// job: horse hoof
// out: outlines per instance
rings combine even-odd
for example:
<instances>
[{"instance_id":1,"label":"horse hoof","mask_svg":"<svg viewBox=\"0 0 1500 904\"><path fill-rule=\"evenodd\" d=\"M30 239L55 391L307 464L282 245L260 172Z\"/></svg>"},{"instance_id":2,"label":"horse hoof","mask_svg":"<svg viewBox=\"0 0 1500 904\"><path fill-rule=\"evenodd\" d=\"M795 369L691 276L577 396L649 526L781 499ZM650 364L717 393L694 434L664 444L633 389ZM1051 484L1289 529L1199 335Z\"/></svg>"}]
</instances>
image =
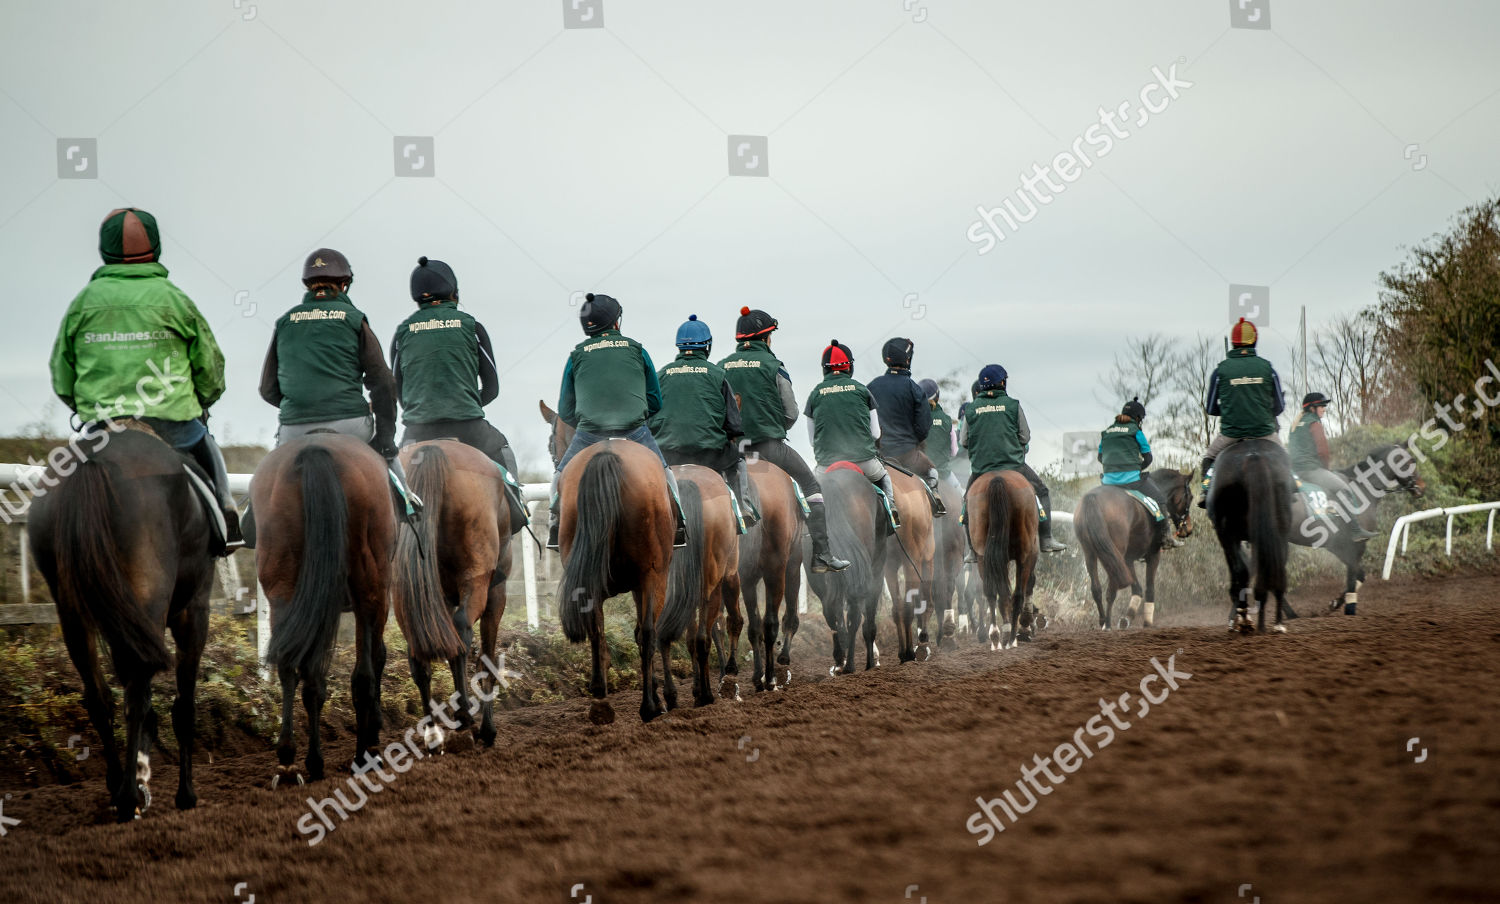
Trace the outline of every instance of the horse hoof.
<instances>
[{"instance_id":1,"label":"horse hoof","mask_svg":"<svg viewBox=\"0 0 1500 904\"><path fill-rule=\"evenodd\" d=\"M1132 623L1128 616L1121 616L1118 621L1118 626L1120 630L1128 629Z\"/></svg>"},{"instance_id":2,"label":"horse hoof","mask_svg":"<svg viewBox=\"0 0 1500 904\"><path fill-rule=\"evenodd\" d=\"M137 784L137 791L141 801L136 813L137 817L151 806L152 798L149 788L144 784Z\"/></svg>"},{"instance_id":3,"label":"horse hoof","mask_svg":"<svg viewBox=\"0 0 1500 904\"><path fill-rule=\"evenodd\" d=\"M1286 626L1282 624L1275 624L1270 631L1275 634L1286 634L1287 632Z\"/></svg>"},{"instance_id":4,"label":"horse hoof","mask_svg":"<svg viewBox=\"0 0 1500 904\"><path fill-rule=\"evenodd\" d=\"M792 672L788 665L779 665L775 672L775 676L776 688L785 690L790 685L792 678Z\"/></svg>"},{"instance_id":5,"label":"horse hoof","mask_svg":"<svg viewBox=\"0 0 1500 904\"><path fill-rule=\"evenodd\" d=\"M471 751L476 745L474 737L469 731L457 731L452 734L445 745L445 749L458 753Z\"/></svg>"},{"instance_id":6,"label":"horse hoof","mask_svg":"<svg viewBox=\"0 0 1500 904\"><path fill-rule=\"evenodd\" d=\"M1045 614L1038 612L1035 617L1035 625L1037 631L1045 630L1050 624L1050 621Z\"/></svg>"},{"instance_id":7,"label":"horse hoof","mask_svg":"<svg viewBox=\"0 0 1500 904\"><path fill-rule=\"evenodd\" d=\"M1328 612L1332 613L1336 613L1343 607L1344 603L1343 599L1340 597L1332 600L1328 605Z\"/></svg>"},{"instance_id":8,"label":"horse hoof","mask_svg":"<svg viewBox=\"0 0 1500 904\"><path fill-rule=\"evenodd\" d=\"M926 662L931 660L934 656L934 652L930 643L924 643L919 646L916 661Z\"/></svg>"},{"instance_id":9,"label":"horse hoof","mask_svg":"<svg viewBox=\"0 0 1500 904\"><path fill-rule=\"evenodd\" d=\"M741 701L738 681L726 677L720 681L718 694L721 699L730 699L736 701Z\"/></svg>"},{"instance_id":10,"label":"horse hoof","mask_svg":"<svg viewBox=\"0 0 1500 904\"><path fill-rule=\"evenodd\" d=\"M607 701L599 700L593 700L590 706L588 714L588 721L596 725L606 725L615 722L615 713L612 707Z\"/></svg>"},{"instance_id":11,"label":"horse hoof","mask_svg":"<svg viewBox=\"0 0 1500 904\"><path fill-rule=\"evenodd\" d=\"M828 673L830 677L838 677L841 673L840 667L838 665L834 665L829 668Z\"/></svg>"},{"instance_id":12,"label":"horse hoof","mask_svg":"<svg viewBox=\"0 0 1500 904\"><path fill-rule=\"evenodd\" d=\"M297 786L305 785L305 780L301 771L296 765L290 766L277 766L277 773L273 778L270 788L274 791L282 784L283 780L290 786L294 779Z\"/></svg>"}]
</instances>

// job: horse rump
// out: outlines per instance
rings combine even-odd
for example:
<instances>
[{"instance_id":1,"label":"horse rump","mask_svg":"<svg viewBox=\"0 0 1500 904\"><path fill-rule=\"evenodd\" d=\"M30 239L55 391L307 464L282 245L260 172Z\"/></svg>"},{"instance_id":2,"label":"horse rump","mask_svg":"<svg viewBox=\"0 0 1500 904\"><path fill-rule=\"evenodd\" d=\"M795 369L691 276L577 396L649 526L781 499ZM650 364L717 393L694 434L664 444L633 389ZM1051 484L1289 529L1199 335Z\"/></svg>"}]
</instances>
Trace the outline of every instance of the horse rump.
<instances>
[{"instance_id":1,"label":"horse rump","mask_svg":"<svg viewBox=\"0 0 1500 904\"><path fill-rule=\"evenodd\" d=\"M996 599L1005 600L1010 597L1009 565L1011 540L1010 535L1011 510L1008 486L1000 474L996 473L989 483L986 493L987 530L983 545L982 576L986 592Z\"/></svg>"},{"instance_id":2,"label":"horse rump","mask_svg":"<svg viewBox=\"0 0 1500 904\"><path fill-rule=\"evenodd\" d=\"M613 547L616 535L622 526L623 464L619 456L606 448L589 459L577 487L573 539L559 589L559 613L564 634L571 642L580 642L586 637L587 623L585 617L596 606L601 606L608 595Z\"/></svg>"},{"instance_id":3,"label":"horse rump","mask_svg":"<svg viewBox=\"0 0 1500 904\"><path fill-rule=\"evenodd\" d=\"M451 461L440 446L432 444L419 447L413 455L409 478L410 489L424 501L424 515L413 528L399 532L396 550L396 573L392 588L398 625L407 641L410 655L423 662L449 661L464 651L444 596L438 560L438 536Z\"/></svg>"},{"instance_id":4,"label":"horse rump","mask_svg":"<svg viewBox=\"0 0 1500 904\"><path fill-rule=\"evenodd\" d=\"M283 617L274 624L265 660L270 664L316 671L331 653L340 614L349 604L348 569L348 509L343 487L331 452L321 445L310 445L297 452L293 466L300 474L303 523L303 543L295 591Z\"/></svg>"}]
</instances>

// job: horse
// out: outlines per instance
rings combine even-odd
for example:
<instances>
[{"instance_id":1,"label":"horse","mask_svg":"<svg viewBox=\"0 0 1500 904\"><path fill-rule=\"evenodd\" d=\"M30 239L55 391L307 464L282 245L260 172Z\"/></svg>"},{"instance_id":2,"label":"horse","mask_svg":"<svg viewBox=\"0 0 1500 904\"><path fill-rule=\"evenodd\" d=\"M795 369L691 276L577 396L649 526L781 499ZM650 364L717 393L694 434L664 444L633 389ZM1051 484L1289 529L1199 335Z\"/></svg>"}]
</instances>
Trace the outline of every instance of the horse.
<instances>
[{"instance_id":1,"label":"horse","mask_svg":"<svg viewBox=\"0 0 1500 904\"><path fill-rule=\"evenodd\" d=\"M978 553L983 596L986 604L989 642L992 651L1003 648L1000 601L1008 597L1010 604L1008 619L1012 646L1019 642L1031 642L1035 628L1030 596L1036 581L1035 569L1040 553L1038 532L1039 516L1036 496L1029 482L1018 471L989 471L973 479L966 493L967 528L972 546ZM1012 589L1009 564L1016 562L1015 582Z\"/></svg>"},{"instance_id":2,"label":"horse","mask_svg":"<svg viewBox=\"0 0 1500 904\"><path fill-rule=\"evenodd\" d=\"M507 602L505 583L513 566L509 502L500 470L484 453L455 440L438 440L411 444L400 451L410 489L425 501L425 513L414 530L402 531L395 550L396 568L392 591L394 614L407 643L410 672L433 723L424 729L429 750L440 746L444 737L431 696L432 662L447 662L455 689L449 706L462 731L473 731L473 707L468 694L467 668L475 620L481 620L479 654L486 668L478 673L481 722L476 736L486 746L493 746L496 736L493 718L494 682L500 676L490 657L496 655L499 627Z\"/></svg>"},{"instance_id":3,"label":"horse","mask_svg":"<svg viewBox=\"0 0 1500 904\"><path fill-rule=\"evenodd\" d=\"M539 409L544 420L549 426L548 448L549 454L555 466L567 449L577 430L565 422L543 400L539 400Z\"/></svg>"},{"instance_id":4,"label":"horse","mask_svg":"<svg viewBox=\"0 0 1500 904\"><path fill-rule=\"evenodd\" d=\"M938 648L956 649L958 598L962 591L965 545L963 534L964 528L958 517L963 501L958 489L947 481L941 481L937 489L949 514L934 520L934 553L931 612L939 627ZM920 623L925 634L926 613Z\"/></svg>"},{"instance_id":5,"label":"horse","mask_svg":"<svg viewBox=\"0 0 1500 904\"><path fill-rule=\"evenodd\" d=\"M927 625L933 602L933 568L935 548L934 518L926 486L920 478L891 468L889 472L896 497L894 501L901 515L901 527L888 538L884 569L884 580L892 602L892 618L895 625L900 662L915 661L917 643L929 644ZM914 631L914 623L919 613L920 627ZM933 654L928 646L925 659ZM901 586L904 574L905 591Z\"/></svg>"},{"instance_id":6,"label":"horse","mask_svg":"<svg viewBox=\"0 0 1500 904\"><path fill-rule=\"evenodd\" d=\"M687 527L688 545L672 554L667 583L668 610L686 609L690 615L685 627L688 650L693 663L693 694L695 707L714 703L708 668L708 658L714 630L726 598L738 594L740 542L728 486L717 472L699 465L674 466ZM678 638L665 627L656 637L663 662L666 707L670 710L677 708L677 693L670 666L671 644Z\"/></svg>"},{"instance_id":7,"label":"horse","mask_svg":"<svg viewBox=\"0 0 1500 904\"><path fill-rule=\"evenodd\" d=\"M1270 440L1248 439L1234 443L1218 456L1208 496L1207 510L1224 553L1230 574L1231 631L1250 633L1258 627L1248 619L1248 599L1252 575L1241 548L1242 542L1250 544L1254 570L1253 591L1259 608L1258 629L1264 634L1267 594L1275 594L1277 604L1273 632L1285 634L1284 613L1287 578L1288 541L1291 534L1292 484L1289 458L1281 445Z\"/></svg>"},{"instance_id":8,"label":"horse","mask_svg":"<svg viewBox=\"0 0 1500 904\"><path fill-rule=\"evenodd\" d=\"M1098 611L1100 629L1110 629L1113 603L1118 591L1127 586L1132 590L1129 607L1119 626L1126 629L1133 622L1143 602L1142 587L1133 567L1135 561L1144 559L1146 564L1144 599L1146 606L1145 628L1153 626L1155 579L1162 548L1154 544L1155 529L1153 517L1121 487L1102 485L1088 491L1075 508L1074 525L1084 556L1093 601ZM1143 475L1160 489L1167 498L1169 510L1161 514L1171 519L1179 538L1191 536L1192 470L1185 474L1172 470L1159 470ZM1097 566L1102 563L1108 581L1107 588L1102 595Z\"/></svg>"},{"instance_id":9,"label":"horse","mask_svg":"<svg viewBox=\"0 0 1500 904\"><path fill-rule=\"evenodd\" d=\"M832 633L834 665L828 670L831 677L855 671L855 639L862 631L866 654L866 670L879 665L876 617L887 550L887 538L892 535L888 518L878 501L874 486L856 466L834 463L820 480L824 493L830 544L834 554L852 563L844 571L812 574L810 583L822 602L825 619Z\"/></svg>"},{"instance_id":10,"label":"horse","mask_svg":"<svg viewBox=\"0 0 1500 904\"><path fill-rule=\"evenodd\" d=\"M780 467L759 458L746 464L759 501L762 520L739 539L738 582L734 590L725 595L725 620L728 628L727 652L721 642L720 695L738 699L738 652L740 632L745 623L740 606L742 594L749 614L748 640L753 653L753 678L756 691L788 687L791 680L789 648L800 623L796 606L786 601L796 600L800 586L804 556L799 506L793 481ZM783 637L779 654L774 657L779 622ZM760 609L760 587L763 583L765 598L764 616ZM785 616L781 616L782 603L787 602Z\"/></svg>"},{"instance_id":11,"label":"horse","mask_svg":"<svg viewBox=\"0 0 1500 904\"><path fill-rule=\"evenodd\" d=\"M1344 478L1354 490L1352 499L1331 499L1353 515L1355 522L1368 531L1376 530L1378 502L1387 493L1399 490L1421 499L1427 485L1417 473L1410 451L1403 445L1390 444L1372 449L1354 465L1334 472ZM1326 549L1345 565L1346 585L1343 593L1327 604L1329 612L1357 604L1358 591L1366 576L1362 561L1367 545L1367 540L1355 540L1342 527L1344 519L1336 514L1328 516L1309 516L1303 494L1298 493L1292 509L1292 523L1297 526L1290 538L1291 542L1301 546Z\"/></svg>"},{"instance_id":12,"label":"horse","mask_svg":"<svg viewBox=\"0 0 1500 904\"><path fill-rule=\"evenodd\" d=\"M680 637L692 616L691 595L684 593L670 599L666 591L669 565L673 555L674 516L660 459L644 446L622 439L607 439L591 445L572 460L560 479L560 551L565 566L559 588L559 613L564 634L571 642L591 641L593 666L589 689L593 698L589 718L598 725L613 722L614 710L605 700L609 652L604 639L604 601L616 594L631 591L636 603L636 639L641 659L642 698L639 715L647 723L665 712L658 691L653 658L660 638Z\"/></svg>"},{"instance_id":13,"label":"horse","mask_svg":"<svg viewBox=\"0 0 1500 904\"><path fill-rule=\"evenodd\" d=\"M386 462L363 440L342 434L314 433L279 445L261 461L252 478L250 492L258 522L257 571L261 591L269 601L272 629L265 661L277 667L282 690L281 729L277 744L278 768L273 788L285 778L304 781L294 764L293 707L299 678L308 722L307 776L314 781L325 777L319 717L327 696L327 675L341 612L353 611L356 637L356 664L351 680L357 730L354 770L359 773L379 762L379 736L383 722L380 706L381 680L387 656L383 636L389 606L388 591L398 530Z\"/></svg>"},{"instance_id":14,"label":"horse","mask_svg":"<svg viewBox=\"0 0 1500 904\"><path fill-rule=\"evenodd\" d=\"M71 440L72 457L47 456L49 463L28 514L31 550L53 596L67 649L81 679L83 701L104 752L106 783L118 822L131 821L149 806L150 748L156 736L156 716L150 705L152 675L173 666L162 632L170 629L176 646L176 696L171 718L179 747L178 809L192 809L198 801L192 785L196 682L208 631L208 597L214 574L214 559L209 551L209 516L183 468L189 459L142 430L113 421L107 431L97 425ZM126 734L125 761L136 766L132 780L124 775L113 730L114 700L99 660L96 635L107 643L124 693ZM86 452L78 443L93 444Z\"/></svg>"}]
</instances>

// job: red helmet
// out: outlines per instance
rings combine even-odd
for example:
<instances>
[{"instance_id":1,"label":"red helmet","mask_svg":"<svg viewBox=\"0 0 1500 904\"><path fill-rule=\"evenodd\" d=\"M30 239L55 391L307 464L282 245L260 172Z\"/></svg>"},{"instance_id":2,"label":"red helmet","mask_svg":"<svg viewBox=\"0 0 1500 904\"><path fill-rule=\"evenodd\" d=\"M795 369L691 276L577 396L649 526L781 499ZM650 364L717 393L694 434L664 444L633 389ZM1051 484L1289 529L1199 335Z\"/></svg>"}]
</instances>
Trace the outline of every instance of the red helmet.
<instances>
[{"instance_id":1,"label":"red helmet","mask_svg":"<svg viewBox=\"0 0 1500 904\"><path fill-rule=\"evenodd\" d=\"M1231 329L1231 344L1235 347L1254 346L1257 341L1257 331L1254 324L1242 317Z\"/></svg>"},{"instance_id":2,"label":"red helmet","mask_svg":"<svg viewBox=\"0 0 1500 904\"><path fill-rule=\"evenodd\" d=\"M825 375L834 371L852 372L853 357L851 349L834 339L824 350L822 356L822 365Z\"/></svg>"}]
</instances>

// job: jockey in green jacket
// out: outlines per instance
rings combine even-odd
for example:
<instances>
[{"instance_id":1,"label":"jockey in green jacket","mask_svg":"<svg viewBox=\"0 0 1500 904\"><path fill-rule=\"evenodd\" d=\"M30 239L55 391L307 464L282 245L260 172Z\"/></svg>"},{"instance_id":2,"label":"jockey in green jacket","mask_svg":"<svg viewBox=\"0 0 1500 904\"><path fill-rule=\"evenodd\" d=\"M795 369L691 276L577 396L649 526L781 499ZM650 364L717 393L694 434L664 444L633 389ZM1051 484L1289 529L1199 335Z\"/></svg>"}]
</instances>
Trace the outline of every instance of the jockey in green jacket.
<instances>
[{"instance_id":1,"label":"jockey in green jacket","mask_svg":"<svg viewBox=\"0 0 1500 904\"><path fill-rule=\"evenodd\" d=\"M807 419L807 430L820 473L825 473L830 466L838 462L848 462L857 466L867 479L879 486L886 497L892 528L899 529L901 523L891 478L876 450L882 430L877 401L868 388L852 378L853 350L834 339L822 352L822 369L825 379L809 393L803 414Z\"/></svg>"},{"instance_id":2,"label":"jockey in green jacket","mask_svg":"<svg viewBox=\"0 0 1500 904\"><path fill-rule=\"evenodd\" d=\"M1206 414L1220 417L1220 433L1211 440L1202 463L1202 496L1197 505L1206 509L1214 460L1229 446L1244 439L1262 439L1281 445L1276 417L1285 409L1279 376L1269 361L1258 356L1255 348L1258 337L1255 325L1243 317L1231 329L1231 350L1211 375L1205 402Z\"/></svg>"},{"instance_id":3,"label":"jockey in green jacket","mask_svg":"<svg viewBox=\"0 0 1500 904\"><path fill-rule=\"evenodd\" d=\"M641 444L661 457L678 522L673 546L686 546L686 529L678 499L677 482L646 422L662 408L662 398L658 376L648 352L636 341L620 334L619 326L622 310L618 301L607 295L588 293L580 311L580 322L587 337L572 350L563 373L556 416L575 430L574 437L559 460L551 484L548 548L558 548L559 507L558 486L562 472L575 456L594 443L611 438L624 438Z\"/></svg>"},{"instance_id":4,"label":"jockey in green jacket","mask_svg":"<svg viewBox=\"0 0 1500 904\"><path fill-rule=\"evenodd\" d=\"M1169 531L1171 515L1166 495L1142 472L1151 466L1153 455L1149 442L1141 426L1146 414L1145 406L1136 397L1125 403L1120 414L1116 415L1113 422L1101 432L1097 455L1102 467L1102 484L1140 492L1149 497L1158 504L1162 518L1154 524L1156 545L1165 548L1176 548L1184 545Z\"/></svg>"},{"instance_id":5,"label":"jockey in green jacket","mask_svg":"<svg viewBox=\"0 0 1500 904\"><path fill-rule=\"evenodd\" d=\"M237 512L229 488L222 454L206 427L207 409L222 396L225 388L223 355L210 328L190 298L168 279L168 270L158 262L161 248L156 219L137 207L113 210L101 224L99 250L104 263L67 308L52 350L50 366L53 390L90 432L100 422L126 417L144 422L171 447L190 455L210 478L224 517L226 536L213 538L214 553L221 556L241 545Z\"/></svg>"},{"instance_id":6,"label":"jockey in green jacket","mask_svg":"<svg viewBox=\"0 0 1500 904\"><path fill-rule=\"evenodd\" d=\"M925 443L925 451L937 470L940 478L961 493L963 489L952 471L951 463L958 452L958 433L954 419L940 405L940 389L936 381L924 378L918 383L927 400L931 413L932 424Z\"/></svg>"}]
</instances>

